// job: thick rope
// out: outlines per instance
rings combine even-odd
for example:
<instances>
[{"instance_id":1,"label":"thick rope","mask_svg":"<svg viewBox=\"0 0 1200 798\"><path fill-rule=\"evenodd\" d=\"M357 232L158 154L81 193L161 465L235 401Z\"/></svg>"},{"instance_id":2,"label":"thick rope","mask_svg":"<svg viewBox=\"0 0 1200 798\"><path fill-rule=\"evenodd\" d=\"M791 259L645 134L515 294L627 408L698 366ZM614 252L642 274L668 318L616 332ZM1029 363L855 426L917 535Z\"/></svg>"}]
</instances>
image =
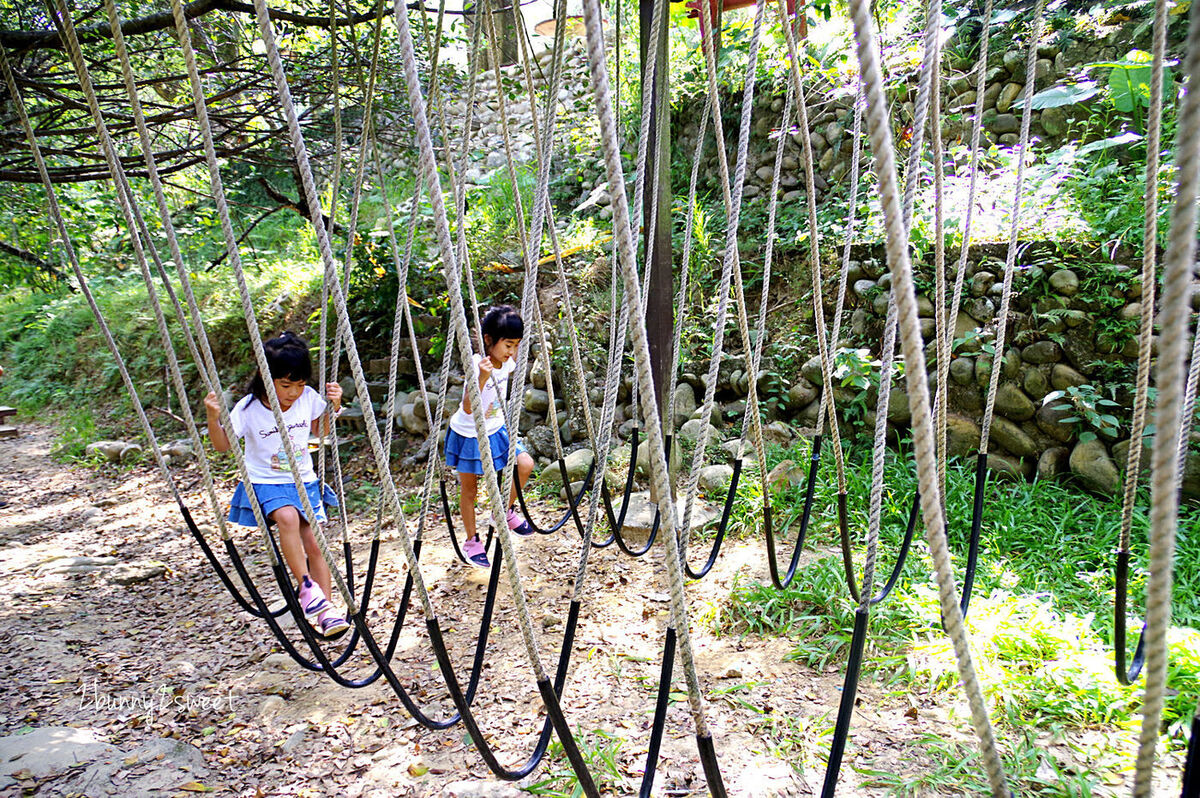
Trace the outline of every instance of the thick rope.
<instances>
[{"instance_id":1,"label":"thick rope","mask_svg":"<svg viewBox=\"0 0 1200 798\"><path fill-rule=\"evenodd\" d=\"M854 26L857 52L866 91L869 129L888 236L887 247L906 365L906 379L913 412L913 432L923 518L936 573L942 617L952 644L993 796L1009 796L996 742L971 656L969 640L962 615L947 541L937 472L934 433L931 422L930 403L907 239L897 182L895 155L883 89L878 45L867 0L849 0Z\"/></svg>"},{"instance_id":2,"label":"thick rope","mask_svg":"<svg viewBox=\"0 0 1200 798\"><path fill-rule=\"evenodd\" d=\"M946 427L948 416L946 401L941 395L948 392L949 369L954 333L964 287L967 261L970 249L972 227L981 155L980 142L989 47L993 0L987 0L984 7L979 56L976 65L976 100L972 111L971 153L966 207L963 226L961 246L957 260L954 284L950 306L942 332L946 344L940 350L948 355L943 359L939 354L937 383L939 414L939 451L944 461ZM942 485L945 485L944 469L941 474Z\"/></svg>"},{"instance_id":3,"label":"thick rope","mask_svg":"<svg viewBox=\"0 0 1200 798\"><path fill-rule=\"evenodd\" d=\"M1200 4L1193 4L1190 13L1184 74L1188 87L1178 105L1176 150L1177 184L1164 267L1160 330L1161 339L1157 372L1156 432L1152 453L1149 574L1146 591L1146 684L1133 794L1138 797L1151 795L1153 770L1165 696L1167 669L1167 633L1171 617L1171 598L1175 541L1178 519L1179 446L1183 435L1182 401L1185 384L1184 366L1190 317L1190 279L1196 251L1197 195L1200 190L1200 66Z\"/></svg>"},{"instance_id":4,"label":"thick rope","mask_svg":"<svg viewBox=\"0 0 1200 798\"><path fill-rule=\"evenodd\" d=\"M603 24L598 0L584 0L583 13L586 31L589 69L597 107L601 140L613 203L614 236L618 251L624 285L630 310L636 376L641 392L640 400L643 416L646 420L651 472L656 495L664 497L671 496L658 409L655 404L643 305L639 294L631 223L604 55ZM673 625L678 635L680 656L688 686L689 702L698 737L711 738L704 713L702 690L697 673L689 623L677 535L677 521L674 503L668 500L660 506L667 548L666 564L670 589Z\"/></svg>"},{"instance_id":5,"label":"thick rope","mask_svg":"<svg viewBox=\"0 0 1200 798\"><path fill-rule=\"evenodd\" d=\"M478 382L469 378L464 380L464 387L471 402L484 472L484 483L490 499L493 520L501 545L527 656L539 682L549 679L540 657L525 592L517 567L515 552L504 511L506 504L502 499L487 436ZM398 31L407 95L413 113L419 157L418 166L424 180L432 187L438 186L437 170L424 99L421 91L406 6L398 1L395 5L395 18ZM458 340L462 368L467 375L472 374L471 343L462 296L462 283L459 264L449 227L444 200L440 191L431 189L430 197L436 230L441 249L451 304L453 327ZM255 0L264 8L263 0Z\"/></svg>"},{"instance_id":6,"label":"thick rope","mask_svg":"<svg viewBox=\"0 0 1200 798\"><path fill-rule=\"evenodd\" d=\"M1046 0L1038 0L1033 12L1033 26L1030 37L1026 66L1027 79L1022 96L1023 103L1017 165L1009 235L1000 305L998 313L989 384L981 425L980 448L979 457L986 458L989 448L989 438L1004 359L1006 338L1018 242L1024 175L1029 142L1029 134L1032 117L1032 99L1035 81L1038 42L1043 32Z\"/></svg>"},{"instance_id":7,"label":"thick rope","mask_svg":"<svg viewBox=\"0 0 1200 798\"><path fill-rule=\"evenodd\" d=\"M1138 360L1130 432L1130 445L1126 464L1120 530L1120 551L1129 551L1133 514L1140 474L1143 435L1145 431L1152 352L1152 342L1156 300L1159 168L1161 144L1161 125L1163 105L1163 63L1165 59L1167 7L1167 0L1158 0L1155 4L1150 91L1151 102L1146 134L1147 159L1145 172L1143 246L1141 282L1141 314L1138 343Z\"/></svg>"},{"instance_id":8,"label":"thick rope","mask_svg":"<svg viewBox=\"0 0 1200 798\"><path fill-rule=\"evenodd\" d=\"M717 378L722 357L731 284L739 258L738 233L748 155L754 91L754 81L766 0L757 0L755 11L755 19L748 52L735 167L731 184L725 147L714 51L715 35L708 27L711 17L706 7L700 14L701 41L704 48L713 129L717 143L716 152L727 219L722 272L717 292L718 304L704 396L700 416L702 422L693 455L692 463L684 488L684 509L681 519L682 549L686 546L701 467L705 459L716 389ZM743 344L748 354L752 351L749 335L743 335ZM748 374L748 384L753 387L755 373ZM747 418L755 414L748 400ZM752 366L751 358L747 357L747 367Z\"/></svg>"},{"instance_id":9,"label":"thick rope","mask_svg":"<svg viewBox=\"0 0 1200 798\"><path fill-rule=\"evenodd\" d=\"M846 492L844 458L833 391L833 355L826 329L816 218L815 181L815 157L813 152L803 75L799 66L801 62L793 25L787 23L787 15L783 0L778 0L778 12L785 35L790 65L790 72L796 98L798 131L801 136L807 200L807 208L810 242L809 261L813 298L814 322L822 373L822 395L818 415L817 434L822 434L828 422L836 467L839 494Z\"/></svg>"},{"instance_id":10,"label":"thick rope","mask_svg":"<svg viewBox=\"0 0 1200 798\"><path fill-rule=\"evenodd\" d=\"M41 150L11 69L6 49L0 44L0 68L3 72L4 78L44 187L51 219L58 231L59 241L63 256L69 265L92 312L110 353L113 357L122 380L130 397L140 425L150 445L151 452L166 483L179 500L178 494L153 430L111 331L91 291L90 285L82 270L59 206L56 192L51 181ZM260 520L260 526L265 530L265 525Z\"/></svg>"},{"instance_id":11,"label":"thick rope","mask_svg":"<svg viewBox=\"0 0 1200 798\"><path fill-rule=\"evenodd\" d=\"M147 167L147 172L154 195L172 260L178 272L187 272L154 157L150 137L136 87L136 83L114 0L106 0L105 6L113 34L113 41ZM184 399L187 393L181 393L181 413L192 441L205 494L208 498L221 538L228 539L229 534L221 503L217 495L206 450L191 412L190 403ZM200 354L177 297L172 293L172 301L180 328L186 331L189 345L199 372L207 388L221 395L220 386L212 381L216 370L203 328L197 316L193 317L193 325L202 343L204 355ZM176 381L176 392L184 391L180 381ZM176 368L170 370L174 379L180 371ZM164 285L171 285L163 270ZM169 346L164 344L172 359L174 355Z\"/></svg>"}]
</instances>

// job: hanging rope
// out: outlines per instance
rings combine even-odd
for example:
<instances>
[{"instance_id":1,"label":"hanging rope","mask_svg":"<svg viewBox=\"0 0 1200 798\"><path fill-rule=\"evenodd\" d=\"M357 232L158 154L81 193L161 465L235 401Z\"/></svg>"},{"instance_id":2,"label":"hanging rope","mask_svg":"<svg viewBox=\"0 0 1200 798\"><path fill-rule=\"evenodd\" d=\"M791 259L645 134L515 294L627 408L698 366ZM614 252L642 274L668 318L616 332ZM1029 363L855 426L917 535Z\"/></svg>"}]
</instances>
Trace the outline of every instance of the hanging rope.
<instances>
[{"instance_id":1,"label":"hanging rope","mask_svg":"<svg viewBox=\"0 0 1200 798\"><path fill-rule=\"evenodd\" d=\"M937 482L936 451L914 289L907 248L907 232L904 223L897 184L895 157L883 88L878 46L868 4L865 0L849 0L854 27L857 53L866 90L869 132L886 223L888 260L892 275L906 367L905 375L913 411L914 446L917 464L922 514L936 574L942 615L954 649L957 663L993 795L1009 795L995 739L972 660L954 579L941 506L941 492Z\"/></svg>"},{"instance_id":2,"label":"hanging rope","mask_svg":"<svg viewBox=\"0 0 1200 798\"><path fill-rule=\"evenodd\" d=\"M1155 383L1157 387L1155 435L1152 451L1149 575L1146 590L1145 672L1146 682L1133 794L1138 797L1151 795L1153 770L1166 687L1167 665L1167 632L1170 622L1175 538L1178 521L1179 446L1183 436L1183 395L1186 382L1184 368L1190 317L1190 284L1196 249L1197 194L1200 189L1200 94L1195 90L1200 84L1200 9L1195 4L1190 10L1184 77L1190 90L1183 93L1177 111L1176 169L1177 177L1175 200L1164 261L1160 325L1160 345Z\"/></svg>"},{"instance_id":3,"label":"hanging rope","mask_svg":"<svg viewBox=\"0 0 1200 798\"><path fill-rule=\"evenodd\" d=\"M1143 241L1141 315L1138 342L1138 356L1128 453L1126 464L1117 560L1114 611L1114 651L1116 676L1124 684L1131 684L1137 679L1144 662L1144 650L1140 641L1132 661L1128 663L1126 655L1128 580L1133 515L1139 480L1148 401L1156 298L1159 168L1163 98L1163 64L1166 48L1167 1L1159 0L1155 3L1150 90L1151 103L1146 135L1147 158L1145 176ZM1186 428L1190 429L1189 416L1184 414Z\"/></svg>"},{"instance_id":4,"label":"hanging rope","mask_svg":"<svg viewBox=\"0 0 1200 798\"><path fill-rule=\"evenodd\" d=\"M589 70L597 107L601 141L613 201L614 237L618 250L623 281L629 304L637 380L639 384L641 408L647 427L652 482L657 496L669 497L670 490L657 405L655 405L642 301L639 295L631 225L604 55L602 20L598 0L584 0L583 11L587 40ZM725 794L703 708L703 700L692 647L678 543L675 506L666 500L664 516L667 549L666 564L671 597L672 619L676 631L701 758L710 792L717 797Z\"/></svg>"}]
</instances>

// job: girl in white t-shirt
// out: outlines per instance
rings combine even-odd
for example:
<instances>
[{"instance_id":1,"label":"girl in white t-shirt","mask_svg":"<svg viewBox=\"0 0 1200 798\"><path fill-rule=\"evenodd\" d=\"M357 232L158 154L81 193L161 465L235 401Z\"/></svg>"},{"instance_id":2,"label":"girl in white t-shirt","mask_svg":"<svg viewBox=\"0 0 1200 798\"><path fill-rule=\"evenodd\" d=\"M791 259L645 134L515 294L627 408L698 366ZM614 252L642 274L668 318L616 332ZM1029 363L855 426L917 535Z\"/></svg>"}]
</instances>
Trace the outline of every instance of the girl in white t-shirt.
<instances>
[{"instance_id":1,"label":"girl in white t-shirt","mask_svg":"<svg viewBox=\"0 0 1200 798\"><path fill-rule=\"evenodd\" d=\"M244 439L244 457L247 473L264 516L279 528L279 543L286 563L297 581L299 601L307 616L313 616L324 636L331 638L342 635L350 626L327 599L331 594L331 575L315 539L310 522L326 522L325 505L338 506L334 493L317 479L308 448L310 434L323 434L327 399L335 415L340 412L343 391L337 383L325 384L325 399L307 384L313 372L307 343L293 333L287 332L264 343L267 363L288 431L282 438L268 400L263 375L257 372L248 387L248 395L236 403L230 413L233 436ZM209 437L218 453L230 449L229 436L219 423L219 401L215 393L209 393L205 400ZM248 526L257 526L245 485L239 482L231 502L229 521ZM291 450L316 519L306 519L286 453Z\"/></svg>"},{"instance_id":2,"label":"girl in white t-shirt","mask_svg":"<svg viewBox=\"0 0 1200 798\"><path fill-rule=\"evenodd\" d=\"M507 463L509 436L502 405L507 396L509 377L515 369L514 358L523 335L523 320L515 308L504 305L490 308L480 323L485 355L473 355L473 362L485 415L486 429L495 470L500 473ZM472 564L485 568L491 566L476 530L475 505L479 478L484 472L470 401L465 386L461 405L451 418L445 444L446 465L457 470L461 482L460 509L466 537L462 552ZM518 534L527 535L532 533L531 525L511 506L516 498L514 485L507 512L508 527ZM533 471L533 459L518 442L517 447L516 476L522 488Z\"/></svg>"}]
</instances>

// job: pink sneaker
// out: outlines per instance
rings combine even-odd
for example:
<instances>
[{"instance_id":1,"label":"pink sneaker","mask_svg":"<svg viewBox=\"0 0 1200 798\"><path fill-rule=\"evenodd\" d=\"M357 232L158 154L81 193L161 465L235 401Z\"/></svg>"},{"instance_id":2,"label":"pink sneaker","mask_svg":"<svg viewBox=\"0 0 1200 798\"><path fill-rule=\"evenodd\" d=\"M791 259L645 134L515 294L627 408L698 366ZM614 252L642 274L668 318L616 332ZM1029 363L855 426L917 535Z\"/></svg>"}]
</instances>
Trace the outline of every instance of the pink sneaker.
<instances>
[{"instance_id":1,"label":"pink sneaker","mask_svg":"<svg viewBox=\"0 0 1200 798\"><path fill-rule=\"evenodd\" d=\"M349 621L334 612L322 612L318 620L321 632L326 639L336 639L341 637L350 627Z\"/></svg>"},{"instance_id":2,"label":"pink sneaker","mask_svg":"<svg viewBox=\"0 0 1200 798\"><path fill-rule=\"evenodd\" d=\"M298 594L298 600L306 616L314 616L329 608L329 603L320 587L305 573Z\"/></svg>"},{"instance_id":3,"label":"pink sneaker","mask_svg":"<svg viewBox=\"0 0 1200 798\"><path fill-rule=\"evenodd\" d=\"M525 536L533 534L533 530L531 526L524 517L513 508L509 508L507 512L507 520L510 530L519 535Z\"/></svg>"},{"instance_id":4,"label":"pink sneaker","mask_svg":"<svg viewBox=\"0 0 1200 798\"><path fill-rule=\"evenodd\" d=\"M468 563L483 568L489 568L490 564L484 547L477 536L466 540L462 547L463 553L467 559Z\"/></svg>"}]
</instances>

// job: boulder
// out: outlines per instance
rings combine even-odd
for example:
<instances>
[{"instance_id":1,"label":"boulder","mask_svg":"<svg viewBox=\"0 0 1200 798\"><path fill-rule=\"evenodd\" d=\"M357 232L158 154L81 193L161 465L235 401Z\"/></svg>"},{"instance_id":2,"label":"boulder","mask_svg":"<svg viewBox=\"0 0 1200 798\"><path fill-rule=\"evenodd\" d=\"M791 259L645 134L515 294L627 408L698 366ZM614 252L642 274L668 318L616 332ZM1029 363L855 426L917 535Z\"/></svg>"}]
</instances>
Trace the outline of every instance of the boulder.
<instances>
[{"instance_id":1,"label":"boulder","mask_svg":"<svg viewBox=\"0 0 1200 798\"><path fill-rule=\"evenodd\" d=\"M1002 361L1002 367L1001 376L1008 380L1016 381L1020 378L1022 367L1022 361L1019 351L1014 348L1008 348Z\"/></svg>"},{"instance_id":2,"label":"boulder","mask_svg":"<svg viewBox=\"0 0 1200 798\"><path fill-rule=\"evenodd\" d=\"M1075 437L1075 422L1064 420L1075 416L1075 410L1068 402L1056 401L1044 405L1037 411L1036 420L1038 428L1049 437L1064 443L1070 442Z\"/></svg>"},{"instance_id":3,"label":"boulder","mask_svg":"<svg viewBox=\"0 0 1200 798\"><path fill-rule=\"evenodd\" d=\"M1061 359L1062 349L1056 342L1047 340L1031 344L1022 351L1022 358L1025 362L1037 365L1047 363L1054 363Z\"/></svg>"},{"instance_id":4,"label":"boulder","mask_svg":"<svg viewBox=\"0 0 1200 798\"><path fill-rule=\"evenodd\" d=\"M975 371L974 375L976 384L986 391L990 384L990 379L992 367L992 357L984 354L975 359Z\"/></svg>"},{"instance_id":5,"label":"boulder","mask_svg":"<svg viewBox=\"0 0 1200 798\"><path fill-rule=\"evenodd\" d=\"M886 316L891 299L891 292L882 292L875 296L871 303L871 308L874 314L878 316Z\"/></svg>"},{"instance_id":6,"label":"boulder","mask_svg":"<svg viewBox=\"0 0 1200 798\"><path fill-rule=\"evenodd\" d=\"M767 475L766 482L769 490L776 491L798 486L806 480L806 473L803 465L788 459L780 462Z\"/></svg>"},{"instance_id":7,"label":"boulder","mask_svg":"<svg viewBox=\"0 0 1200 798\"><path fill-rule=\"evenodd\" d=\"M1001 90L996 102L996 110L1000 113L1006 113L1011 109L1012 105L1024 89L1024 85L1019 82L1010 82L1005 84Z\"/></svg>"},{"instance_id":8,"label":"boulder","mask_svg":"<svg viewBox=\"0 0 1200 798\"><path fill-rule=\"evenodd\" d=\"M996 283L997 279L996 275L988 271L980 271L971 277L969 285L970 295L974 297L981 297L987 295L988 293Z\"/></svg>"},{"instance_id":9,"label":"boulder","mask_svg":"<svg viewBox=\"0 0 1200 798\"><path fill-rule=\"evenodd\" d=\"M678 427L690 420L697 411L697 402L694 390L690 384L681 383L676 386L673 402L673 410L672 427Z\"/></svg>"},{"instance_id":10,"label":"boulder","mask_svg":"<svg viewBox=\"0 0 1200 798\"><path fill-rule=\"evenodd\" d=\"M709 420L714 427L718 427L724 423L724 411L722 407L719 403L715 402L712 405ZM703 407L698 407L691 415L689 419L700 419L704 417L703 412Z\"/></svg>"},{"instance_id":11,"label":"boulder","mask_svg":"<svg viewBox=\"0 0 1200 798\"><path fill-rule=\"evenodd\" d=\"M85 454L90 456L95 455L103 456L108 462L117 463L121 462L123 453L129 444L123 441L105 440L89 443L85 448Z\"/></svg>"},{"instance_id":12,"label":"boulder","mask_svg":"<svg viewBox=\"0 0 1200 798\"><path fill-rule=\"evenodd\" d=\"M787 396L787 405L790 409L797 410L806 406L817 399L820 391L809 381L801 376L789 389Z\"/></svg>"},{"instance_id":13,"label":"boulder","mask_svg":"<svg viewBox=\"0 0 1200 798\"><path fill-rule=\"evenodd\" d=\"M586 476L594 458L592 451L586 448L580 448L568 454L564 458L568 479L572 483L583 480ZM555 462L545 468L538 477L538 482L543 485L554 486L561 486L562 480L559 464Z\"/></svg>"},{"instance_id":14,"label":"boulder","mask_svg":"<svg viewBox=\"0 0 1200 798\"><path fill-rule=\"evenodd\" d=\"M866 300L870 293L877 289L874 280L862 279L854 282L852 289L855 296L862 300Z\"/></svg>"},{"instance_id":15,"label":"boulder","mask_svg":"<svg viewBox=\"0 0 1200 798\"><path fill-rule=\"evenodd\" d=\"M990 440L1015 455L1023 457L1037 455L1037 446L1032 437L1023 430L1019 425L1000 416L994 416L990 432Z\"/></svg>"},{"instance_id":16,"label":"boulder","mask_svg":"<svg viewBox=\"0 0 1200 798\"><path fill-rule=\"evenodd\" d=\"M889 401L887 413L887 421L897 424L907 424L911 419L911 410L909 396L904 391L893 388L889 395Z\"/></svg>"},{"instance_id":17,"label":"boulder","mask_svg":"<svg viewBox=\"0 0 1200 798\"><path fill-rule=\"evenodd\" d=\"M1068 365L1061 363L1056 363L1053 368L1050 377L1050 383L1053 388L1057 390L1065 390L1070 387L1084 385L1089 379Z\"/></svg>"},{"instance_id":18,"label":"boulder","mask_svg":"<svg viewBox=\"0 0 1200 798\"><path fill-rule=\"evenodd\" d=\"M995 474L997 478L1014 481L1019 481L1027 478L1027 467L1020 459L996 453L988 453L987 458L987 469Z\"/></svg>"},{"instance_id":19,"label":"boulder","mask_svg":"<svg viewBox=\"0 0 1200 798\"><path fill-rule=\"evenodd\" d=\"M1024 421L1033 417L1036 410L1033 402L1014 383L1004 382L998 388L995 400L995 411L1008 419L1015 421Z\"/></svg>"},{"instance_id":20,"label":"boulder","mask_svg":"<svg viewBox=\"0 0 1200 798\"><path fill-rule=\"evenodd\" d=\"M547 391L530 386L526 389L523 406L525 410L536 414L545 413L549 407L549 395Z\"/></svg>"},{"instance_id":21,"label":"boulder","mask_svg":"<svg viewBox=\"0 0 1200 798\"><path fill-rule=\"evenodd\" d=\"M985 125L990 132L1000 135L1011 133L1016 133L1020 128L1020 121L1015 114L1008 113L998 113L993 116L985 113L984 120Z\"/></svg>"},{"instance_id":22,"label":"boulder","mask_svg":"<svg viewBox=\"0 0 1200 798\"><path fill-rule=\"evenodd\" d=\"M980 427L972 420L964 416L951 413L947 417L947 455L961 457L976 451L979 445L981 432Z\"/></svg>"},{"instance_id":23,"label":"boulder","mask_svg":"<svg viewBox=\"0 0 1200 798\"><path fill-rule=\"evenodd\" d=\"M1026 371L1023 376L1023 387L1026 393L1035 401L1040 401L1050 390L1050 384L1044 372L1037 368L1031 368Z\"/></svg>"},{"instance_id":24,"label":"boulder","mask_svg":"<svg viewBox=\"0 0 1200 798\"><path fill-rule=\"evenodd\" d=\"M1130 440L1124 440L1112 445L1112 457L1119 470L1123 474L1127 471L1130 446ZM1151 463L1152 451L1148 438L1143 444L1140 456L1139 471L1144 474L1149 472Z\"/></svg>"},{"instance_id":25,"label":"boulder","mask_svg":"<svg viewBox=\"0 0 1200 798\"><path fill-rule=\"evenodd\" d=\"M1073 296L1078 293L1079 287L1079 279L1075 272L1069 269L1060 269L1052 274L1049 278L1049 285L1055 292L1063 296Z\"/></svg>"},{"instance_id":26,"label":"boulder","mask_svg":"<svg viewBox=\"0 0 1200 798\"><path fill-rule=\"evenodd\" d=\"M677 438L682 441L686 440L692 443L698 442L706 425L703 419L692 419L683 424L680 428L677 434ZM708 423L707 440L709 444L721 442L721 435L720 430Z\"/></svg>"},{"instance_id":27,"label":"boulder","mask_svg":"<svg viewBox=\"0 0 1200 798\"><path fill-rule=\"evenodd\" d=\"M161 561L153 560L146 560L120 564L108 572L107 578L109 582L125 586L146 582L163 576L167 570L167 565Z\"/></svg>"},{"instance_id":28,"label":"boulder","mask_svg":"<svg viewBox=\"0 0 1200 798\"><path fill-rule=\"evenodd\" d=\"M1078 442L1071 452L1069 459L1070 470L1085 488L1107 496L1115 495L1120 486L1121 480L1117 467L1109 455L1105 445L1097 438Z\"/></svg>"},{"instance_id":29,"label":"boulder","mask_svg":"<svg viewBox=\"0 0 1200 798\"><path fill-rule=\"evenodd\" d=\"M1027 72L1027 55L1024 50L1018 47L1005 52L1002 57L1003 66L1009 73L1015 82L1024 80Z\"/></svg>"},{"instance_id":30,"label":"boulder","mask_svg":"<svg viewBox=\"0 0 1200 798\"><path fill-rule=\"evenodd\" d=\"M161 451L164 456L178 461L190 460L194 458L195 454L189 440L183 439L174 441L166 445L161 447Z\"/></svg>"},{"instance_id":31,"label":"boulder","mask_svg":"<svg viewBox=\"0 0 1200 798\"><path fill-rule=\"evenodd\" d=\"M1063 352L1071 366L1083 375L1089 375L1095 371L1095 364L1098 359L1093 336L1090 326L1082 326L1068 331L1063 340Z\"/></svg>"},{"instance_id":32,"label":"boulder","mask_svg":"<svg viewBox=\"0 0 1200 798\"><path fill-rule=\"evenodd\" d=\"M400 422L405 431L416 436L423 436L428 434L429 430L429 426L428 421L424 419L423 414L418 414L416 405L410 403L401 406L399 416Z\"/></svg>"},{"instance_id":33,"label":"boulder","mask_svg":"<svg viewBox=\"0 0 1200 798\"><path fill-rule=\"evenodd\" d=\"M524 442L534 456L551 457L556 457L554 433L549 425L540 424L533 427L524 434Z\"/></svg>"},{"instance_id":34,"label":"boulder","mask_svg":"<svg viewBox=\"0 0 1200 798\"><path fill-rule=\"evenodd\" d=\"M1056 446L1045 450L1038 458L1036 473L1038 479L1053 480L1068 470L1070 451L1066 446Z\"/></svg>"},{"instance_id":35,"label":"boulder","mask_svg":"<svg viewBox=\"0 0 1200 798\"><path fill-rule=\"evenodd\" d=\"M961 385L970 385L974 380L975 362L973 359L965 357L958 357L951 361L949 368L949 374L951 379L955 382Z\"/></svg>"},{"instance_id":36,"label":"boulder","mask_svg":"<svg viewBox=\"0 0 1200 798\"><path fill-rule=\"evenodd\" d=\"M823 379L821 361L819 355L811 358L802 365L800 370L802 377L815 386L819 386L823 385Z\"/></svg>"},{"instance_id":37,"label":"boulder","mask_svg":"<svg viewBox=\"0 0 1200 798\"><path fill-rule=\"evenodd\" d=\"M792 442L795 438L797 434L790 426L781 421L775 421L763 426L763 437L765 443L775 443L781 445L786 445Z\"/></svg>"},{"instance_id":38,"label":"boulder","mask_svg":"<svg viewBox=\"0 0 1200 798\"><path fill-rule=\"evenodd\" d=\"M993 321L995 314L995 305L990 299L983 297L969 298L962 303L963 311L975 321L981 323L987 323Z\"/></svg>"},{"instance_id":39,"label":"boulder","mask_svg":"<svg viewBox=\"0 0 1200 798\"><path fill-rule=\"evenodd\" d=\"M714 464L702 468L698 475L698 486L701 493L706 495L727 490L732 480L734 470L731 466L723 464Z\"/></svg>"},{"instance_id":40,"label":"boulder","mask_svg":"<svg viewBox=\"0 0 1200 798\"><path fill-rule=\"evenodd\" d=\"M539 357L533 359L533 364L530 373L530 382L535 389L546 390L547 384L546 373L542 363L542 359Z\"/></svg>"},{"instance_id":41,"label":"boulder","mask_svg":"<svg viewBox=\"0 0 1200 798\"><path fill-rule=\"evenodd\" d=\"M1062 108L1056 107L1042 109L1040 119L1040 123L1044 132L1050 137L1057 137L1062 135L1067 131L1068 120L1065 112Z\"/></svg>"}]
</instances>

